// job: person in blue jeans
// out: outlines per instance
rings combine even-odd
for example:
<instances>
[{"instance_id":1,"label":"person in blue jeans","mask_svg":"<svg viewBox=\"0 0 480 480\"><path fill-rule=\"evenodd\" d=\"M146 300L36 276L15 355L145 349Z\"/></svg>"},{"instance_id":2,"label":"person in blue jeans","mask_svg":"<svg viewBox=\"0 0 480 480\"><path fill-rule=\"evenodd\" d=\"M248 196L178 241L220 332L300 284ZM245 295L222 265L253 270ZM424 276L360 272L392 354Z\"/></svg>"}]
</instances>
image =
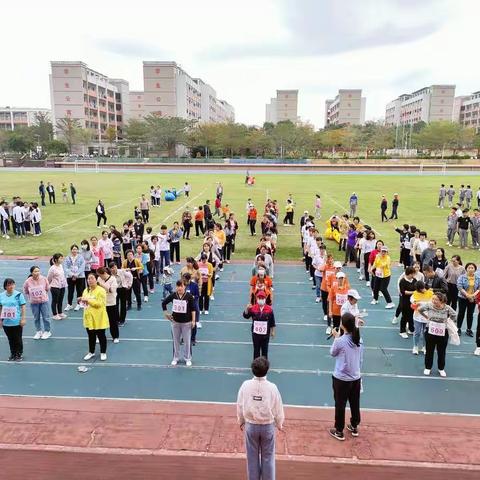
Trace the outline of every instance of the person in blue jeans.
<instances>
[{"instance_id":1,"label":"person in blue jeans","mask_svg":"<svg viewBox=\"0 0 480 480\"><path fill-rule=\"evenodd\" d=\"M8 339L11 353L8 361L23 361L23 338L22 340L23 328L26 323L26 301L23 294L15 289L15 281L10 278L6 278L3 283L3 287L5 291L0 294L0 323Z\"/></svg>"},{"instance_id":2,"label":"person in blue jeans","mask_svg":"<svg viewBox=\"0 0 480 480\"><path fill-rule=\"evenodd\" d=\"M266 377L269 367L269 361L264 357L258 357L252 362L251 367L254 378L243 383L239 390L237 400L237 418L241 429L245 434L245 443L247 459L247 480L275 480L275 426L282 432L284 420L284 413L281 395L276 385L268 381Z\"/></svg>"}]
</instances>

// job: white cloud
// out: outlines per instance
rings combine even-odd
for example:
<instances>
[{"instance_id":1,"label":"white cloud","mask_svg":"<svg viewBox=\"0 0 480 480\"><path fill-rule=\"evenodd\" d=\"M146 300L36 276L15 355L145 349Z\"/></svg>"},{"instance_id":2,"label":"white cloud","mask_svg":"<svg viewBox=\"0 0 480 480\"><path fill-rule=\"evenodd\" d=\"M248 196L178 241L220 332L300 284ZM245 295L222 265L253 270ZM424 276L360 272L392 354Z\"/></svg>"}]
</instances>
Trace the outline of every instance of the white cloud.
<instances>
[{"instance_id":1,"label":"white cloud","mask_svg":"<svg viewBox=\"0 0 480 480\"><path fill-rule=\"evenodd\" d=\"M234 105L238 121L250 124L263 124L265 104L279 88L299 88L299 115L317 126L322 126L325 99L334 95L339 88L362 88L367 98L367 119L383 117L386 103L400 94L433 83L453 83L457 85L457 94L467 94L480 88L479 69L477 65L477 22L480 12L480 3L475 0L441 0L418 2L411 0L274 0L227 2L218 0L132 3L126 0L74 6L55 0L45 3L32 0L20 0L2 7L2 35L4 43L0 81L0 105L49 107L49 60L83 60L93 68L110 76L128 79L133 90L142 88L142 60L175 60L193 76L199 76L215 88L218 95Z\"/></svg>"}]
</instances>

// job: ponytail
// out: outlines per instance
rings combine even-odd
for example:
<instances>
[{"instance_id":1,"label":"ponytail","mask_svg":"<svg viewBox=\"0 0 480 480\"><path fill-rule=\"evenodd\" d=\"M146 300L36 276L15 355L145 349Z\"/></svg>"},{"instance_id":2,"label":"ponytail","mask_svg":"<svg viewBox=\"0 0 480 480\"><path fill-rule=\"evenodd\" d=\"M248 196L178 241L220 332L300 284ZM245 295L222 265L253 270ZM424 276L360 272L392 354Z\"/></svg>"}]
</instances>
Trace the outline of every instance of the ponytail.
<instances>
[{"instance_id":1,"label":"ponytail","mask_svg":"<svg viewBox=\"0 0 480 480\"><path fill-rule=\"evenodd\" d=\"M360 331L356 326L355 317L350 313L345 313L341 318L341 323L346 331L348 333L352 335L352 340L357 347L361 346L360 345Z\"/></svg>"}]
</instances>

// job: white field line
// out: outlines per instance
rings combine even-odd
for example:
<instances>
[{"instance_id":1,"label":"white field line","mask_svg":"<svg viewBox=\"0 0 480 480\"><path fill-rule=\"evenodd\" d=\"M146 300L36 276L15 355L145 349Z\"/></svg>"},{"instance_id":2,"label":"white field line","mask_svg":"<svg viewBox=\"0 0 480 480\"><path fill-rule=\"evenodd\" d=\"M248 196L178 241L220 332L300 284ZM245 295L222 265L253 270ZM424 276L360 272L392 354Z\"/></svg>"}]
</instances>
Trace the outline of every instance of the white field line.
<instances>
[{"instance_id":1,"label":"white field line","mask_svg":"<svg viewBox=\"0 0 480 480\"><path fill-rule=\"evenodd\" d=\"M76 223L81 220L89 218L93 218L94 213L80 217L77 218L69 222L54 227L44 232L44 233L48 233L72 224ZM124 202L114 205L105 209L107 211L117 208L126 204L134 202L138 197L138 196Z\"/></svg>"}]
</instances>

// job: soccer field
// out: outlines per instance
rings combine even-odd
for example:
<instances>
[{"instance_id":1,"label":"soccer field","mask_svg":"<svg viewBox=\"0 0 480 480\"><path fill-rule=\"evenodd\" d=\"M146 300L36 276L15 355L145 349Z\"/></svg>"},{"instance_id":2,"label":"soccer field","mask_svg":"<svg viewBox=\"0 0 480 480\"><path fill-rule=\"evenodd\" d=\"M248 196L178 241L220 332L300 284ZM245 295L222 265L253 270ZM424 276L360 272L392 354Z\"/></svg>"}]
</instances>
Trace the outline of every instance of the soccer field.
<instances>
[{"instance_id":1,"label":"soccer field","mask_svg":"<svg viewBox=\"0 0 480 480\"><path fill-rule=\"evenodd\" d=\"M39 180L55 185L57 204L42 208L42 237L0 240L0 250L9 255L51 255L57 251L66 254L71 244L100 233L96 226L95 207L99 199L103 199L109 223L120 227L125 220L133 217L133 210L143 192L148 198L150 185L160 185L162 190L173 187L181 188L186 180L193 186L189 199L182 197L173 202L162 201L162 207L151 209L150 225L157 231L164 222L170 227L175 220L180 220L186 202L191 208L203 204L207 198L214 202L216 182L221 181L224 186L223 202L228 204L237 217L240 228L237 238L235 259L251 259L258 239L250 236L247 230L245 204L250 196L259 210L258 233L265 199L269 197L278 200L283 218L286 198L290 192L296 201L295 218L297 223L304 210L314 213L314 194L319 193L322 199L322 217L316 224L322 234L325 228L325 222L333 213L342 214L347 211L349 197L354 190L360 198L357 213L364 223L370 224L392 250L392 259L397 260L398 236L394 231L395 226L408 223L427 231L429 237L437 240L439 246L445 247L446 219L449 210L436 208L440 183L451 184L458 190L459 185L471 183L472 176L353 175L293 174L258 173L254 188L245 187L243 174L217 173L193 173L185 168L185 173L151 172L147 173L119 172L104 172L96 173L42 170L23 172L2 171L0 177L0 196L9 201L15 194L29 201L39 201L38 188ZM279 227L278 259L288 260L300 259L298 227ZM394 192L400 195L399 220L386 223L380 221L380 196L385 193L390 205ZM62 182L75 184L78 193L76 205L62 203L60 187ZM182 241L181 256L198 253L200 240L194 238L190 242ZM447 249L447 256L459 252L464 260L478 261L478 252L474 250L461 251L455 247ZM329 242L330 248L336 251L336 246ZM471 184L475 192L478 186Z\"/></svg>"}]
</instances>

